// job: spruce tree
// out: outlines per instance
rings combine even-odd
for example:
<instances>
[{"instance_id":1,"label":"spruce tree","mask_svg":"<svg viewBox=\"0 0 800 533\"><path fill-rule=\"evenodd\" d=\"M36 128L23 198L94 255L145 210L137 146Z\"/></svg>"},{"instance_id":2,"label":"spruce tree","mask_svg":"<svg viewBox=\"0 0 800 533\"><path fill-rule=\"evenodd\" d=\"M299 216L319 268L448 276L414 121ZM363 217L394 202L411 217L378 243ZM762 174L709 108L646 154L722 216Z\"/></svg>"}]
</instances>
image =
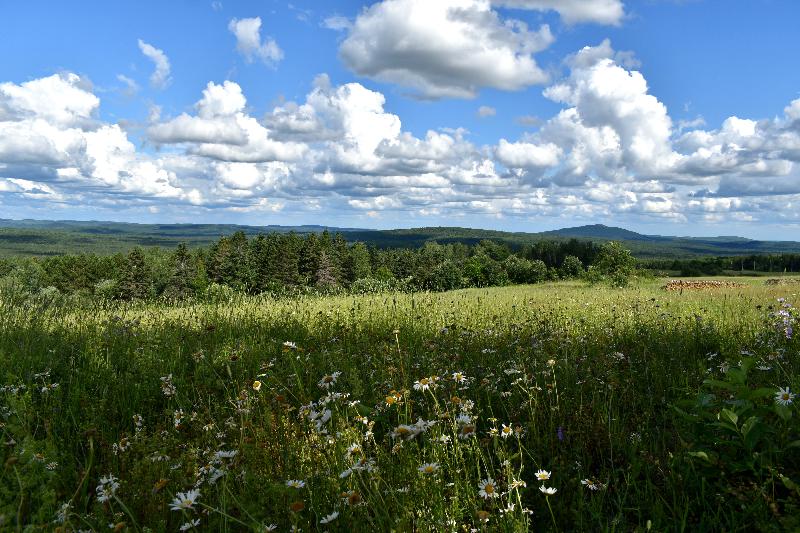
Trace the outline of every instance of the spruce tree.
<instances>
[{"instance_id":1,"label":"spruce tree","mask_svg":"<svg viewBox=\"0 0 800 533\"><path fill-rule=\"evenodd\" d=\"M146 262L145 257L141 248L136 247L128 254L120 286L120 298L128 300L149 298L151 291L151 280L149 268Z\"/></svg>"},{"instance_id":2,"label":"spruce tree","mask_svg":"<svg viewBox=\"0 0 800 533\"><path fill-rule=\"evenodd\" d=\"M166 297L179 300L185 299L194 295L194 281L197 274L195 264L186 244L181 242L172 257L172 273L164 293Z\"/></svg>"}]
</instances>

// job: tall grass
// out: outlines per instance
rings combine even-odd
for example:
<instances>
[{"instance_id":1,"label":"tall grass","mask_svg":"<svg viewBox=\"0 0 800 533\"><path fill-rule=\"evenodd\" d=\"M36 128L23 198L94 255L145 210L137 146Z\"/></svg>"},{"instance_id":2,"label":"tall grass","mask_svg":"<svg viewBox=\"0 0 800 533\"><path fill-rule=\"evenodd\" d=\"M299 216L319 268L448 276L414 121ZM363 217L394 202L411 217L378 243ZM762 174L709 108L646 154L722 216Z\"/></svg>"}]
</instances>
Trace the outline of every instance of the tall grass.
<instances>
[{"instance_id":1,"label":"tall grass","mask_svg":"<svg viewBox=\"0 0 800 533\"><path fill-rule=\"evenodd\" d=\"M10 301L0 298L0 416L2 436L0 483L0 527L87 530L177 531L180 527L226 531L277 530L406 531L523 530L778 530L798 527L800 469L796 404L776 406L773 396L780 386L798 389L798 343L775 326L779 296L796 302L791 288L753 282L745 288L677 294L661 291L656 281L620 291L568 283L432 294L294 298L238 297L212 304L190 303L175 308L156 304L78 306L42 300ZM725 408L761 422L764 436L740 451L717 417ZM710 398L710 382L731 385ZM558 490L550 496L540 486Z\"/></svg>"}]
</instances>

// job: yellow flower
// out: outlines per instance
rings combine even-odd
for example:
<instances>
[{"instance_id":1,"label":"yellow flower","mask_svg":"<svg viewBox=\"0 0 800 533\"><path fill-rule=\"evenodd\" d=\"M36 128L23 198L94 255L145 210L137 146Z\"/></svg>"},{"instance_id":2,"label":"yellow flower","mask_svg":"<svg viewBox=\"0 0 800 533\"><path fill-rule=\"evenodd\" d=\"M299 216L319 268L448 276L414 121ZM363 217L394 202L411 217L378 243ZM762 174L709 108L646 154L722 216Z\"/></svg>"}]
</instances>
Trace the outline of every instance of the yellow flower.
<instances>
[{"instance_id":1,"label":"yellow flower","mask_svg":"<svg viewBox=\"0 0 800 533\"><path fill-rule=\"evenodd\" d=\"M260 390L262 386L262 382L257 380L253 382L252 386L253 390L258 391Z\"/></svg>"}]
</instances>

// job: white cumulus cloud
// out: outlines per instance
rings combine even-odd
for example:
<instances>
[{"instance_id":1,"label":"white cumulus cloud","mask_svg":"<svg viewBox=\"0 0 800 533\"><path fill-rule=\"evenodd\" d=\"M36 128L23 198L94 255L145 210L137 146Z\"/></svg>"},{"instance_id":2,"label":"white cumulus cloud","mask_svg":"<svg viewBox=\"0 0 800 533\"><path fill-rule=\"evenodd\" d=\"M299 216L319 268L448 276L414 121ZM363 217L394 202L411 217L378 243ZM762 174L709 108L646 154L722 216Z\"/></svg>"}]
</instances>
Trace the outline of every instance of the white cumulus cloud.
<instances>
[{"instance_id":1,"label":"white cumulus cloud","mask_svg":"<svg viewBox=\"0 0 800 533\"><path fill-rule=\"evenodd\" d=\"M150 78L150 82L153 87L164 89L171 83L171 66L168 58L164 51L153 46L139 39L138 46L143 54L154 63L155 69Z\"/></svg>"},{"instance_id":2,"label":"white cumulus cloud","mask_svg":"<svg viewBox=\"0 0 800 533\"><path fill-rule=\"evenodd\" d=\"M504 7L542 11L557 11L567 25L586 22L610 25L619 25L625 16L624 5L621 0L492 0L493 4Z\"/></svg>"},{"instance_id":3,"label":"white cumulus cloud","mask_svg":"<svg viewBox=\"0 0 800 533\"><path fill-rule=\"evenodd\" d=\"M232 19L229 24L228 28L235 35L237 42L237 50L242 54L246 61L251 62L257 59L268 65L273 65L283 60L284 54L282 50L274 39L267 37L262 42L261 35L261 30L262 22L260 17L253 17L255 18Z\"/></svg>"},{"instance_id":4,"label":"white cumulus cloud","mask_svg":"<svg viewBox=\"0 0 800 533\"><path fill-rule=\"evenodd\" d=\"M367 8L358 16L339 50L340 56L347 66L357 74L381 81L395 83L415 90L419 96L427 98L474 98L483 86L506 90L517 90L547 81L548 76L537 64L533 55L549 46L554 40L547 24L533 32L522 22L510 19L504 20L491 7L489 0L384 0Z\"/></svg>"}]
</instances>

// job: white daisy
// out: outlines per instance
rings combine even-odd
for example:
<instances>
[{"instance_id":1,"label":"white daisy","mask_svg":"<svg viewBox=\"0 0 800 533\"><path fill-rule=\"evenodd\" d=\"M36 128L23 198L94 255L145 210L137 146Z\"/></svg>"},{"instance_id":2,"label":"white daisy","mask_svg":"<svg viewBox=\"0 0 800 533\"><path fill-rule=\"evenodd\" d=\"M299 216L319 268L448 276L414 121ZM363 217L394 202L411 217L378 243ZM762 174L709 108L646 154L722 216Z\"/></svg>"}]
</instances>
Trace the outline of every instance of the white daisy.
<instances>
[{"instance_id":1,"label":"white daisy","mask_svg":"<svg viewBox=\"0 0 800 533\"><path fill-rule=\"evenodd\" d=\"M538 480L541 481L545 481L549 480L551 476L551 472L543 470L538 470L535 474Z\"/></svg>"},{"instance_id":2,"label":"white daisy","mask_svg":"<svg viewBox=\"0 0 800 533\"><path fill-rule=\"evenodd\" d=\"M788 386L784 388L779 388L778 392L775 395L775 402L781 405L786 406L791 404L796 395L790 392L790 388Z\"/></svg>"},{"instance_id":3,"label":"white daisy","mask_svg":"<svg viewBox=\"0 0 800 533\"><path fill-rule=\"evenodd\" d=\"M542 485L541 487L540 485L540 491L546 495L554 495L557 491L557 489L550 487L546 487Z\"/></svg>"},{"instance_id":4,"label":"white daisy","mask_svg":"<svg viewBox=\"0 0 800 533\"><path fill-rule=\"evenodd\" d=\"M341 374L341 372L337 371L331 374L323 376L318 383L318 386L321 388L328 389L335 384L338 378Z\"/></svg>"},{"instance_id":5,"label":"white daisy","mask_svg":"<svg viewBox=\"0 0 800 533\"><path fill-rule=\"evenodd\" d=\"M499 492L497 490L496 482L490 477L483 480L478 484L479 492L480 496L486 499L496 498L500 496Z\"/></svg>"},{"instance_id":6,"label":"white daisy","mask_svg":"<svg viewBox=\"0 0 800 533\"><path fill-rule=\"evenodd\" d=\"M335 511L320 520L320 524L327 524L335 520L339 515L340 514L336 511Z\"/></svg>"},{"instance_id":7,"label":"white daisy","mask_svg":"<svg viewBox=\"0 0 800 533\"><path fill-rule=\"evenodd\" d=\"M200 489L194 489L186 492L179 492L170 504L170 509L176 511L191 510L200 494Z\"/></svg>"},{"instance_id":8,"label":"white daisy","mask_svg":"<svg viewBox=\"0 0 800 533\"><path fill-rule=\"evenodd\" d=\"M590 490L595 491L602 489L602 485L588 478L586 479L581 480L581 484L585 486Z\"/></svg>"},{"instance_id":9,"label":"white daisy","mask_svg":"<svg viewBox=\"0 0 800 533\"><path fill-rule=\"evenodd\" d=\"M429 475L434 474L438 471L440 467L438 463L426 463L417 468L419 472L425 475Z\"/></svg>"},{"instance_id":10,"label":"white daisy","mask_svg":"<svg viewBox=\"0 0 800 533\"><path fill-rule=\"evenodd\" d=\"M305 481L301 480L287 480L286 482L286 486L288 487L297 489L304 488L306 484Z\"/></svg>"},{"instance_id":11,"label":"white daisy","mask_svg":"<svg viewBox=\"0 0 800 533\"><path fill-rule=\"evenodd\" d=\"M195 519L181 525L179 529L181 531L187 531L197 526L201 523L199 519Z\"/></svg>"},{"instance_id":12,"label":"white daisy","mask_svg":"<svg viewBox=\"0 0 800 533\"><path fill-rule=\"evenodd\" d=\"M427 378L422 378L416 381L413 386L414 389L420 391L426 391L431 389L433 385L433 381L429 378L425 377Z\"/></svg>"}]
</instances>

